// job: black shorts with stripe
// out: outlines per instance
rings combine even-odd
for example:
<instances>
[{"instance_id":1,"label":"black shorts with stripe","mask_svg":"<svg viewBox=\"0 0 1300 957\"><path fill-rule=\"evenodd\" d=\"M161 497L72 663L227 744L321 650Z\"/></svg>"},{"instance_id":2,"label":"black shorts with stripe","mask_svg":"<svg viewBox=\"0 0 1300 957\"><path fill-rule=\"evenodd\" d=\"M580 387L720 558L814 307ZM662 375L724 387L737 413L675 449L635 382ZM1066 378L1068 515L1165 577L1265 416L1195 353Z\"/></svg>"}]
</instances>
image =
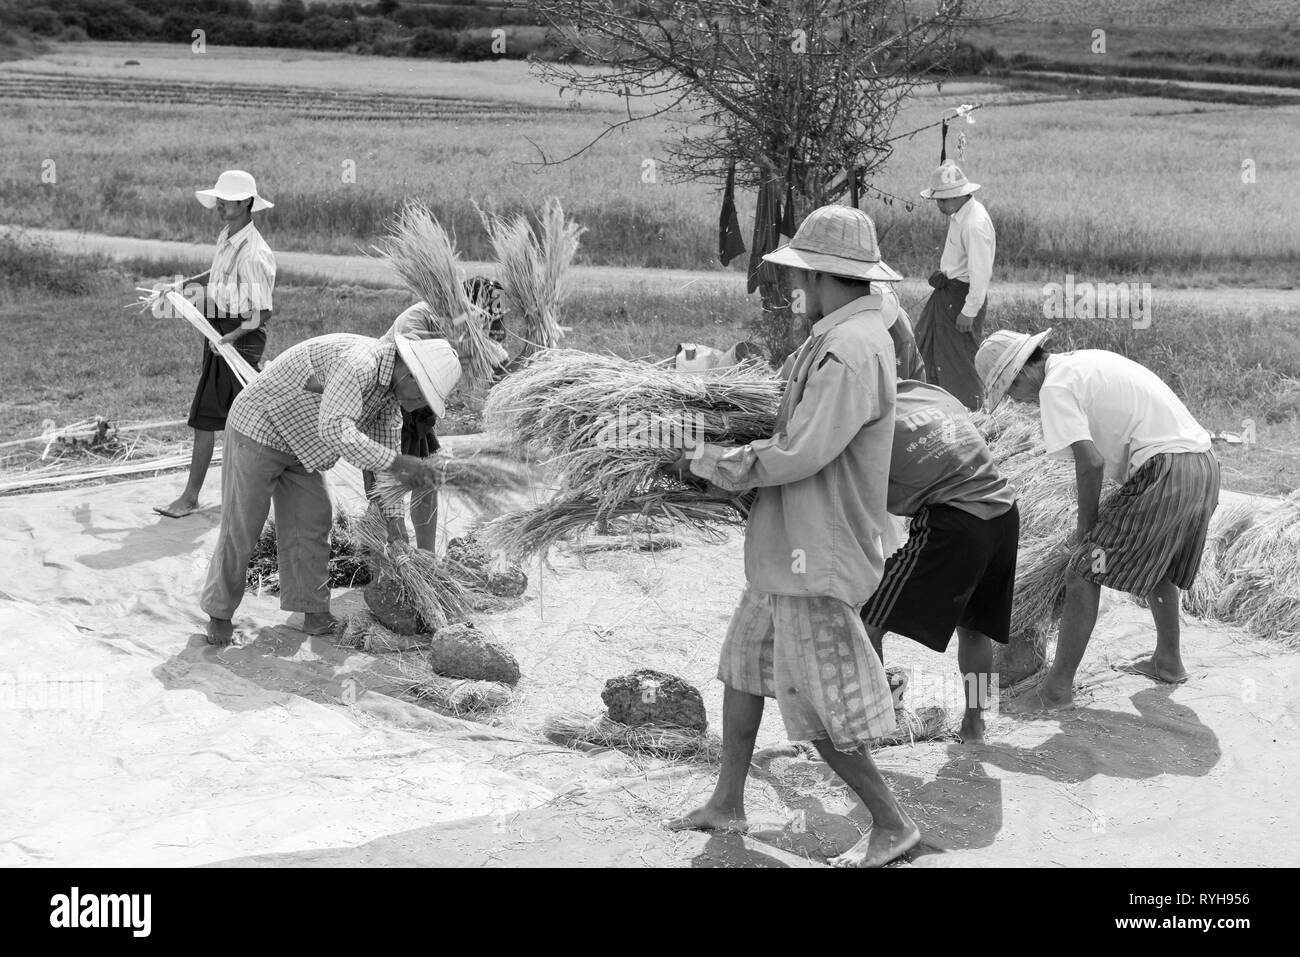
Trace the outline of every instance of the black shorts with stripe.
<instances>
[{"instance_id":1,"label":"black shorts with stripe","mask_svg":"<svg viewBox=\"0 0 1300 957\"><path fill-rule=\"evenodd\" d=\"M908 541L887 559L881 584L860 611L864 625L907 636L934 650L944 652L956 627L972 629L1004 644L1009 640L1019 534L1019 514L1016 505L997 518L983 519L950 505L925 506L911 519Z\"/></svg>"},{"instance_id":2,"label":"black shorts with stripe","mask_svg":"<svg viewBox=\"0 0 1300 957\"><path fill-rule=\"evenodd\" d=\"M1069 567L1090 582L1144 598L1165 579L1181 589L1189 589L1197 576L1211 518L1218 504L1220 485L1220 465L1212 452L1158 453L1139 467L1119 489L1102 503L1096 524L1073 551Z\"/></svg>"}]
</instances>

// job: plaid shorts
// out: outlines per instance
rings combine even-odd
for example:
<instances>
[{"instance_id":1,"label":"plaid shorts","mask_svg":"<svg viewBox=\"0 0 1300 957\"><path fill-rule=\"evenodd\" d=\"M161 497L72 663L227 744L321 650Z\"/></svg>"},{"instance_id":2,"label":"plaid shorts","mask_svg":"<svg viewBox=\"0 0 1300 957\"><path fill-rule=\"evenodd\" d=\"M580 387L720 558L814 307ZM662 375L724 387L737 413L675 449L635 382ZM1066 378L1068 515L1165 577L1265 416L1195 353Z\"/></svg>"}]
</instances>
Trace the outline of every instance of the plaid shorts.
<instances>
[{"instance_id":1,"label":"plaid shorts","mask_svg":"<svg viewBox=\"0 0 1300 957\"><path fill-rule=\"evenodd\" d=\"M1212 452L1157 454L1143 464L1113 496L1103 502L1095 525L1072 555L1069 566L1087 581L1144 598L1165 578L1181 589L1190 589L1197 575L1211 517L1218 504L1220 477L1219 463Z\"/></svg>"},{"instance_id":2,"label":"plaid shorts","mask_svg":"<svg viewBox=\"0 0 1300 957\"><path fill-rule=\"evenodd\" d=\"M869 646L865 630L855 609L836 598L783 596L766 593L747 585L731 620L720 657L718 677L728 688L777 700L789 737L796 742L828 739L838 751L853 751L896 729L893 701L883 666Z\"/></svg>"}]
</instances>

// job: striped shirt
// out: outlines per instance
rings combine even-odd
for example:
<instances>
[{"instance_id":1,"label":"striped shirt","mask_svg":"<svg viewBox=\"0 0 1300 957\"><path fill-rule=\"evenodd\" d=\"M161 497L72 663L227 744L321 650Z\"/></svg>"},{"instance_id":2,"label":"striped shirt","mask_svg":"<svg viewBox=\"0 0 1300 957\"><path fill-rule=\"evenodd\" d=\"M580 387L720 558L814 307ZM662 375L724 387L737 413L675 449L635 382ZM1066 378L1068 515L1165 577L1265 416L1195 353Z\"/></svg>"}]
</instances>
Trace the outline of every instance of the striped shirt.
<instances>
[{"instance_id":1,"label":"striped shirt","mask_svg":"<svg viewBox=\"0 0 1300 957\"><path fill-rule=\"evenodd\" d=\"M402 422L401 407L391 388L397 356L395 343L351 334L330 334L298 343L276 357L235 399L227 420L228 427L278 451L292 454L309 471L324 471L334 466L341 457L362 470L380 471L392 468L400 447ZM304 388L311 377L324 386L323 395ZM401 504L385 514L401 516Z\"/></svg>"},{"instance_id":2,"label":"striped shirt","mask_svg":"<svg viewBox=\"0 0 1300 957\"><path fill-rule=\"evenodd\" d=\"M208 301L229 315L250 318L254 310L273 310L272 296L276 275L276 265L273 253L251 221L247 226L232 236L228 236L228 227L223 228L218 238L207 287Z\"/></svg>"}]
</instances>

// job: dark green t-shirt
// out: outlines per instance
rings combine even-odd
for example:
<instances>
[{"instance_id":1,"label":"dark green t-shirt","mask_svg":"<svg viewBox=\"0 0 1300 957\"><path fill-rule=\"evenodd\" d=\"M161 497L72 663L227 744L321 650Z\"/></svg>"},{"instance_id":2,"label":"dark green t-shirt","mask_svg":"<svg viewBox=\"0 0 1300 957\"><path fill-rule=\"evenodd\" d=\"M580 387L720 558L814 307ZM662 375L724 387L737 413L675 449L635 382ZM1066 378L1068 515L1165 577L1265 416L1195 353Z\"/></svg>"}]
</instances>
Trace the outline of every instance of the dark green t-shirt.
<instances>
[{"instance_id":1,"label":"dark green t-shirt","mask_svg":"<svg viewBox=\"0 0 1300 957\"><path fill-rule=\"evenodd\" d=\"M897 387L894 439L889 477L888 510L892 515L914 515L922 506L943 504L958 508L985 520L1008 512L1016 497L998 471L988 447L963 404L940 387L913 380L899 380Z\"/></svg>"}]
</instances>

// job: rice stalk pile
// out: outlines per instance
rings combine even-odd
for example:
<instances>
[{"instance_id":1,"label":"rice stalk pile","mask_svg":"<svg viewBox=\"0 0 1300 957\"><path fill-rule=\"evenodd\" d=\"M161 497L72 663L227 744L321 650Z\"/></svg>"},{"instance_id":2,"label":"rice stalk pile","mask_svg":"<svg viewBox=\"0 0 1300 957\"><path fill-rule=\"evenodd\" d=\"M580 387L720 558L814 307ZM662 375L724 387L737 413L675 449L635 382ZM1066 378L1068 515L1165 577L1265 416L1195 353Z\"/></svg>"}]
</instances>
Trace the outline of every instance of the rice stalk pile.
<instances>
[{"instance_id":1,"label":"rice stalk pile","mask_svg":"<svg viewBox=\"0 0 1300 957\"><path fill-rule=\"evenodd\" d=\"M437 474L437 487L455 495L480 514L500 513L510 506L512 497L528 490L531 486L531 478L526 464L502 449L485 448L466 456L454 456L438 453L428 457ZM428 494L428 490L414 490L390 472L378 472L370 494L370 499L383 507L401 505L407 493L413 492L417 497Z\"/></svg>"},{"instance_id":2,"label":"rice stalk pile","mask_svg":"<svg viewBox=\"0 0 1300 957\"><path fill-rule=\"evenodd\" d=\"M1225 554L1228 547L1238 539L1248 526L1256 519L1257 506L1246 499L1229 503L1220 503L1213 517L1208 531L1199 571L1192 587L1182 593L1182 608L1187 613L1205 618L1217 618L1221 615L1217 606L1227 589L1231 573Z\"/></svg>"},{"instance_id":3,"label":"rice stalk pile","mask_svg":"<svg viewBox=\"0 0 1300 957\"><path fill-rule=\"evenodd\" d=\"M471 618L478 605L491 598L466 583L473 579L467 571L456 567L454 562L437 560L431 553L418 549L408 549L392 555L388 550L386 522L377 509L372 508L348 525L348 535L353 548L365 557L371 569L372 581L387 580L395 584L398 601L416 612L430 632Z\"/></svg>"},{"instance_id":4,"label":"rice stalk pile","mask_svg":"<svg viewBox=\"0 0 1300 957\"><path fill-rule=\"evenodd\" d=\"M563 746L585 750L597 748L610 748L636 756L668 760L715 764L721 761L721 743L716 735L681 729L650 726L630 726L612 720L605 714L595 717L572 711L548 716L541 731L550 740Z\"/></svg>"},{"instance_id":5,"label":"rice stalk pile","mask_svg":"<svg viewBox=\"0 0 1300 957\"><path fill-rule=\"evenodd\" d=\"M704 527L741 518L749 497L712 490L703 481L664 470L694 443L742 444L771 435L784 384L757 363L687 374L624 359L569 350L546 350L493 388L484 411L485 426L516 455L541 459L555 477L558 488L553 500L526 512L505 516L488 525L483 536L512 556L529 556L570 534L619 516L641 515L664 524Z\"/></svg>"},{"instance_id":6,"label":"rice stalk pile","mask_svg":"<svg viewBox=\"0 0 1300 957\"><path fill-rule=\"evenodd\" d=\"M459 262L453 239L422 203L412 201L403 206L375 250L415 296L427 304L432 315L443 321L439 334L454 346L471 381L488 382L507 356L504 348L490 338L488 329L489 317L485 310L471 302L463 284L464 271Z\"/></svg>"},{"instance_id":7,"label":"rice stalk pile","mask_svg":"<svg viewBox=\"0 0 1300 957\"><path fill-rule=\"evenodd\" d=\"M328 583L330 588L343 588L367 585L371 579L371 571L364 555L358 553L352 536L353 518L341 513L334 520L329 537ZM246 588L258 594L278 594L280 585L278 563L277 538L274 520L269 518L252 553L246 574Z\"/></svg>"},{"instance_id":8,"label":"rice stalk pile","mask_svg":"<svg viewBox=\"0 0 1300 957\"><path fill-rule=\"evenodd\" d=\"M565 220L560 201L552 196L543 209L535 230L522 213L510 219L479 211L497 259L504 297L512 314L520 318L522 346L519 356L526 357L538 351L555 347L564 333L558 321L561 307L567 292L568 272L579 245L579 238L585 229Z\"/></svg>"},{"instance_id":9,"label":"rice stalk pile","mask_svg":"<svg viewBox=\"0 0 1300 957\"><path fill-rule=\"evenodd\" d=\"M1300 647L1300 492L1294 492L1270 513L1243 527L1235 539L1219 546L1218 564L1225 579L1223 590L1214 604L1215 617L1244 626L1256 633L1294 648Z\"/></svg>"}]
</instances>

